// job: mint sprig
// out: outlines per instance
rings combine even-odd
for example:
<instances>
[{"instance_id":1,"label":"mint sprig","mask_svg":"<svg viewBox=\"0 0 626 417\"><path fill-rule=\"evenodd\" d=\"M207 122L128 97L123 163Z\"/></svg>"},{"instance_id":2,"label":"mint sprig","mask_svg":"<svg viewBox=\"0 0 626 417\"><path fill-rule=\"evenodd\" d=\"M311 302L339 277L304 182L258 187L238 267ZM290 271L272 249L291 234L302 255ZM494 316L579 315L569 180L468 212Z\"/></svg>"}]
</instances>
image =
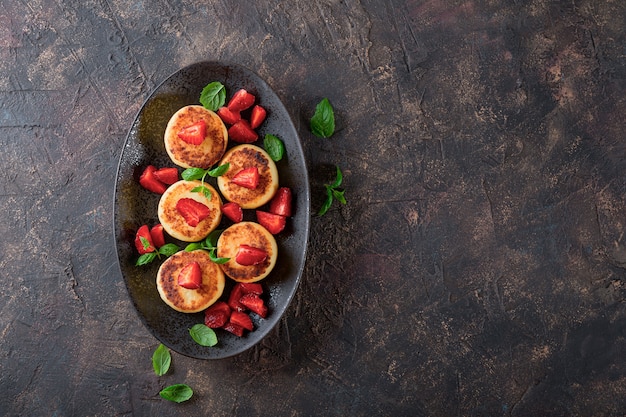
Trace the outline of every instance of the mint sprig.
<instances>
[{"instance_id":1,"label":"mint sprig","mask_svg":"<svg viewBox=\"0 0 626 417\"><path fill-rule=\"evenodd\" d=\"M334 181L329 184L325 184L326 194L326 199L324 203L317 214L322 217L328 211L332 204L334 200L336 200L345 205L347 202L345 196L345 190L338 188L341 186L343 179L343 175L339 167L340 166L336 166L336 177Z\"/></svg>"},{"instance_id":2,"label":"mint sprig","mask_svg":"<svg viewBox=\"0 0 626 417\"><path fill-rule=\"evenodd\" d=\"M157 251L147 253L140 255L136 262L135 266L141 266L146 265L152 262L156 259L160 259L161 256L168 257L174 254L180 250L180 249L177 245L172 243L168 243L157 249ZM145 239L147 243L147 239L141 237L142 244L146 247Z\"/></svg>"},{"instance_id":3,"label":"mint sprig","mask_svg":"<svg viewBox=\"0 0 626 417\"><path fill-rule=\"evenodd\" d=\"M190 181L197 180L201 180L201 185L193 188L190 192L197 192L201 193L210 201L212 194L209 188L205 186L205 180L207 176L214 177L218 177L225 174L228 170L231 164L227 163L211 169L193 168L187 168L182 172L181 177L185 180Z\"/></svg>"},{"instance_id":4,"label":"mint sprig","mask_svg":"<svg viewBox=\"0 0 626 417\"><path fill-rule=\"evenodd\" d=\"M211 261L217 264L223 264L229 261L231 258L217 257L217 242L223 230L218 229L213 231L204 241L196 242L188 244L184 250L188 252L200 249L209 251L209 257Z\"/></svg>"}]
</instances>

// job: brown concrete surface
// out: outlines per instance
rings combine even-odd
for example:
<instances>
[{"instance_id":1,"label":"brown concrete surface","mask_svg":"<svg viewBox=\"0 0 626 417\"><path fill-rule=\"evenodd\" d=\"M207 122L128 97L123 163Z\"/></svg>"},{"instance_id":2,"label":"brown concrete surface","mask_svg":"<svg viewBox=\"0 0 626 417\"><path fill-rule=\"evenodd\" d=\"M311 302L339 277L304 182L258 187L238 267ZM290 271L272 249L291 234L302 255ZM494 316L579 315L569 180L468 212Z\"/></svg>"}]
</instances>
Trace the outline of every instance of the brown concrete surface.
<instances>
[{"instance_id":1,"label":"brown concrete surface","mask_svg":"<svg viewBox=\"0 0 626 417\"><path fill-rule=\"evenodd\" d=\"M6 416L144 416L165 415L262 416L626 416L626 98L626 4L621 0L474 0L152 1L2 1L0 9L0 207L1 223L0 414ZM280 324L259 346L229 360L201 361L174 354L172 370L161 378L152 373L150 358L158 343L137 316L117 266L112 226L113 192L117 164L128 129L145 99L164 78L185 65L204 60L232 61L257 71L281 97L299 131L309 168L314 213L324 201L323 184L332 180L335 163L344 170L347 207L334 205L325 217L312 217L307 261L300 288ZM321 97L328 97L336 109L337 131L331 139L318 139L309 132L308 120ZM196 393L188 403L174 404L158 398L159 389L176 382L189 384Z\"/></svg>"}]
</instances>

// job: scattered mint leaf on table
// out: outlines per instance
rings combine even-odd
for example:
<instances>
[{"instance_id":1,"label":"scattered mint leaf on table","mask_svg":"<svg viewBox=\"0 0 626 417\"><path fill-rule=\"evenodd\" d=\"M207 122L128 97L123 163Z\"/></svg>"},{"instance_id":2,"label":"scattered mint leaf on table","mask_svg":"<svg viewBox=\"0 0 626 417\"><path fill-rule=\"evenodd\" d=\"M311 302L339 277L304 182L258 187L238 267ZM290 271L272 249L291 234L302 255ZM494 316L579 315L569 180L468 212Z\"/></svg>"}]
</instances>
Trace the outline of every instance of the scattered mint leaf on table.
<instances>
[{"instance_id":1,"label":"scattered mint leaf on table","mask_svg":"<svg viewBox=\"0 0 626 417\"><path fill-rule=\"evenodd\" d=\"M325 214L331 206L334 200L336 200L345 205L347 202L344 194L345 190L338 188L341 186L343 179L343 175L339 167L340 166L336 166L336 177L334 181L329 184L325 184L326 194L326 199L324 203L320 209L317 215L321 216Z\"/></svg>"},{"instance_id":2,"label":"scattered mint leaf on table","mask_svg":"<svg viewBox=\"0 0 626 417\"><path fill-rule=\"evenodd\" d=\"M152 359L153 368L156 375L161 376L165 374L169 369L171 362L171 355L168 349L161 343L157 348L153 354Z\"/></svg>"},{"instance_id":3,"label":"scattered mint leaf on table","mask_svg":"<svg viewBox=\"0 0 626 417\"><path fill-rule=\"evenodd\" d=\"M335 128L334 110L328 99L324 98L317 104L315 112L310 121L310 125L311 131L316 137L327 138L333 135Z\"/></svg>"},{"instance_id":4,"label":"scattered mint leaf on table","mask_svg":"<svg viewBox=\"0 0 626 417\"><path fill-rule=\"evenodd\" d=\"M188 385L184 384L176 384L169 386L160 391L159 395L163 398L173 402L180 403L188 400L193 396L193 391Z\"/></svg>"}]
</instances>

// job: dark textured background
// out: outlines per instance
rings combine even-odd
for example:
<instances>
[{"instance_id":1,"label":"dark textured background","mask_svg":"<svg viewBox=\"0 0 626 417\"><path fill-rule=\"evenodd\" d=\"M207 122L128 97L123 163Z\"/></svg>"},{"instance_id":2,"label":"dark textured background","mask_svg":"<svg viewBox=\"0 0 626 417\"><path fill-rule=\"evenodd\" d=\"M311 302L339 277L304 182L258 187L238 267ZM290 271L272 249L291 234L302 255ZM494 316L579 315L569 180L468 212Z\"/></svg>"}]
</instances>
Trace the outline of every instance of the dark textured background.
<instances>
[{"instance_id":1,"label":"dark textured background","mask_svg":"<svg viewBox=\"0 0 626 417\"><path fill-rule=\"evenodd\" d=\"M1 218L0 411L1 415L108 416L132 415L297 416L621 416L626 414L626 180L626 98L626 4L621 0L466 0L170 1L34 1L0 0L0 214ZM310 170L314 212L323 203L323 183L331 181L335 163L343 168L348 206L334 206L324 218L313 217L306 269L298 293L279 326L257 347L235 358L202 362L174 354L172 371L162 378L153 375L150 359L157 342L137 317L117 266L112 229L113 191L117 162L130 124L150 92L167 76L185 65L202 60L226 60L247 66L263 77L284 101L300 133ZM338 130L331 140L311 136L307 121L320 98L327 96L336 108ZM196 391L192 401L175 405L157 397L160 389L174 382L188 383Z\"/></svg>"}]
</instances>

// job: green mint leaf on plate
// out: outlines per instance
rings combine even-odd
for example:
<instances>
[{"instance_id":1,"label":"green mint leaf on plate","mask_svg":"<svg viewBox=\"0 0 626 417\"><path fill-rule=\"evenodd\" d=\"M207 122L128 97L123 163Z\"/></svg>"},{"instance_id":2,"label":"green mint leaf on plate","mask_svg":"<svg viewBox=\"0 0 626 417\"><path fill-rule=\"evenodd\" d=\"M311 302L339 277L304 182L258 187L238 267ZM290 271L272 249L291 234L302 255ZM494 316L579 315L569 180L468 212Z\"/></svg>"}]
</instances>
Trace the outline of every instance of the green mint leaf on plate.
<instances>
[{"instance_id":1,"label":"green mint leaf on plate","mask_svg":"<svg viewBox=\"0 0 626 417\"><path fill-rule=\"evenodd\" d=\"M140 255L136 262L135 266L141 266L146 265L152 262L157 257L157 253L155 252L150 252L152 253L147 253Z\"/></svg>"},{"instance_id":2,"label":"green mint leaf on plate","mask_svg":"<svg viewBox=\"0 0 626 417\"><path fill-rule=\"evenodd\" d=\"M273 161L277 161L281 160L284 155L285 151L285 147L283 142L277 136L270 134L266 134L264 138L264 147L267 152L270 156Z\"/></svg>"},{"instance_id":3,"label":"green mint leaf on plate","mask_svg":"<svg viewBox=\"0 0 626 417\"><path fill-rule=\"evenodd\" d=\"M169 257L179 251L180 249L177 245L172 243L169 243L159 248L159 254Z\"/></svg>"},{"instance_id":4,"label":"green mint leaf on plate","mask_svg":"<svg viewBox=\"0 0 626 417\"><path fill-rule=\"evenodd\" d=\"M311 131L316 137L327 138L333 135L335 128L334 110L328 99L324 98L321 102L317 104L315 112L310 121L310 125Z\"/></svg>"},{"instance_id":5,"label":"green mint leaf on plate","mask_svg":"<svg viewBox=\"0 0 626 417\"><path fill-rule=\"evenodd\" d=\"M206 108L213 111L217 111L221 107L224 105L226 97L226 93L224 85L220 82L216 81L210 83L204 87L201 93L199 101Z\"/></svg>"},{"instance_id":6,"label":"green mint leaf on plate","mask_svg":"<svg viewBox=\"0 0 626 417\"><path fill-rule=\"evenodd\" d=\"M144 250L147 250L151 245L148 239L142 236L140 236L140 241Z\"/></svg>"},{"instance_id":7,"label":"green mint leaf on plate","mask_svg":"<svg viewBox=\"0 0 626 417\"><path fill-rule=\"evenodd\" d=\"M212 177L217 177L221 176L227 172L230 166L230 163L226 163L208 171L208 175Z\"/></svg>"},{"instance_id":8,"label":"green mint leaf on plate","mask_svg":"<svg viewBox=\"0 0 626 417\"><path fill-rule=\"evenodd\" d=\"M213 231L212 231L205 240L206 244L207 247L212 249L217 247L217 243L220 236L223 231L222 229L217 229Z\"/></svg>"},{"instance_id":9,"label":"green mint leaf on plate","mask_svg":"<svg viewBox=\"0 0 626 417\"><path fill-rule=\"evenodd\" d=\"M161 376L165 374L169 369L171 362L171 355L168 349L161 343L157 348L153 354L152 359L153 368L156 375Z\"/></svg>"},{"instance_id":10,"label":"green mint leaf on plate","mask_svg":"<svg viewBox=\"0 0 626 417\"><path fill-rule=\"evenodd\" d=\"M209 253L209 257L211 261L217 264L224 264L230 260L230 258L222 257L217 257L215 248L212 248Z\"/></svg>"},{"instance_id":11,"label":"green mint leaf on plate","mask_svg":"<svg viewBox=\"0 0 626 417\"><path fill-rule=\"evenodd\" d=\"M187 168L181 173L181 177L185 180L189 181L202 179L206 172L206 170L199 168Z\"/></svg>"},{"instance_id":12,"label":"green mint leaf on plate","mask_svg":"<svg viewBox=\"0 0 626 417\"><path fill-rule=\"evenodd\" d=\"M195 242L187 245L184 250L188 252L196 250L201 249L203 248L203 244L199 242Z\"/></svg>"},{"instance_id":13,"label":"green mint leaf on plate","mask_svg":"<svg viewBox=\"0 0 626 417\"><path fill-rule=\"evenodd\" d=\"M207 187L203 186L197 186L192 189L191 192L196 192L201 193L209 200L210 200L212 196L211 192Z\"/></svg>"},{"instance_id":14,"label":"green mint leaf on plate","mask_svg":"<svg viewBox=\"0 0 626 417\"><path fill-rule=\"evenodd\" d=\"M165 388L158 393L163 398L167 400L179 403L189 400L193 396L193 391L188 385L184 384L175 384Z\"/></svg>"},{"instance_id":15,"label":"green mint leaf on plate","mask_svg":"<svg viewBox=\"0 0 626 417\"><path fill-rule=\"evenodd\" d=\"M195 342L202 346L207 346L211 347L216 345L218 342L217 337L215 331L204 324L196 324L188 331Z\"/></svg>"}]
</instances>

